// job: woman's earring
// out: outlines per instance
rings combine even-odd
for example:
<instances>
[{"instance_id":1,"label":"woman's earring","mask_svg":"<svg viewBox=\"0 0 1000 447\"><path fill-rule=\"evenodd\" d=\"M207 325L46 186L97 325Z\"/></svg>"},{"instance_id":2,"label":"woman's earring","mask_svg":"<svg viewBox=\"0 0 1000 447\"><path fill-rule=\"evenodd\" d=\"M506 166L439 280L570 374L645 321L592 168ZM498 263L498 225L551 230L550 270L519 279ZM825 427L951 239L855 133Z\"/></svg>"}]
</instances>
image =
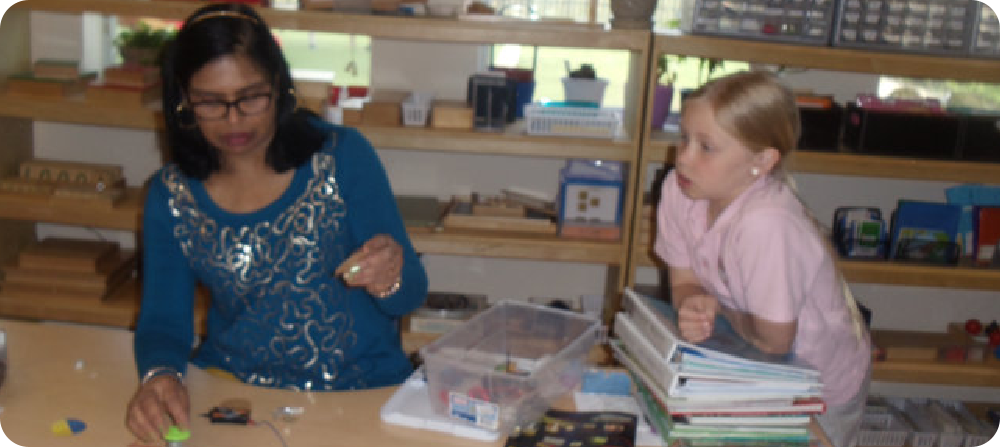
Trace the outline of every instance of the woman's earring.
<instances>
[{"instance_id":1,"label":"woman's earring","mask_svg":"<svg viewBox=\"0 0 1000 447\"><path fill-rule=\"evenodd\" d=\"M752 166L751 171L752 176L756 177L759 176L760 172L759 168L757 167L753 167Z\"/></svg>"},{"instance_id":2,"label":"woman's earring","mask_svg":"<svg viewBox=\"0 0 1000 447\"><path fill-rule=\"evenodd\" d=\"M186 128L192 128L196 127L196 123L194 119L193 112L188 109L184 104L184 102L182 102L177 105L176 109L175 109L178 121L181 127Z\"/></svg>"}]
</instances>

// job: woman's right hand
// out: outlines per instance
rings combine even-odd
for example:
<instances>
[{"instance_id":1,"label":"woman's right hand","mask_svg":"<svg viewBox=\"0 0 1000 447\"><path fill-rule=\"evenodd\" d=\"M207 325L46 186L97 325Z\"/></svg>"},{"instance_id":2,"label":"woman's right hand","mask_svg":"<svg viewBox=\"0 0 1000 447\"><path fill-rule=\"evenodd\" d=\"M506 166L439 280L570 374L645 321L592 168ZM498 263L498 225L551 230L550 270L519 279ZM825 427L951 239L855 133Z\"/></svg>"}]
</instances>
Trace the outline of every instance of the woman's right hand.
<instances>
[{"instance_id":1,"label":"woman's right hand","mask_svg":"<svg viewBox=\"0 0 1000 447\"><path fill-rule=\"evenodd\" d=\"M142 442L151 444L158 443L163 437L170 425L175 425L185 430L189 425L189 397L187 389L177 377L169 374L163 374L154 377L145 384L141 384L128 404L126 418L126 427Z\"/></svg>"},{"instance_id":2,"label":"woman's right hand","mask_svg":"<svg viewBox=\"0 0 1000 447\"><path fill-rule=\"evenodd\" d=\"M700 293L688 296L683 299L678 307L678 326L682 337L693 343L698 343L708 338L714 329L714 322L720 306L718 300L713 296Z\"/></svg>"}]
</instances>

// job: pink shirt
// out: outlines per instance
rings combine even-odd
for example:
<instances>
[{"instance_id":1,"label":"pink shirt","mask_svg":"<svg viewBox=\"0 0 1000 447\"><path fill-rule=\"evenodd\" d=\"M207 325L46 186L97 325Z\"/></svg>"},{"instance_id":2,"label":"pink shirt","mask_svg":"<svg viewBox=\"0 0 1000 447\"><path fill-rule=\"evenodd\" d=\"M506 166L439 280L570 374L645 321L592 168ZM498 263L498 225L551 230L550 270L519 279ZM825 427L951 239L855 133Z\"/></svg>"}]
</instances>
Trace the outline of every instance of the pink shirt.
<instances>
[{"instance_id":1,"label":"pink shirt","mask_svg":"<svg viewBox=\"0 0 1000 447\"><path fill-rule=\"evenodd\" d=\"M824 387L824 398L829 406L846 403L860 388L869 366L871 353L867 332L863 342L859 342L854 333L852 319L844 298L833 260L816 226L807 215L803 206L786 184L769 176L762 176L725 209L710 229L707 224L707 200L690 200L678 187L674 171L664 180L657 218L658 224L654 250L670 267L691 269L707 291L718 298L721 305L775 322L798 322L792 349L795 355L819 370Z\"/></svg>"}]
</instances>

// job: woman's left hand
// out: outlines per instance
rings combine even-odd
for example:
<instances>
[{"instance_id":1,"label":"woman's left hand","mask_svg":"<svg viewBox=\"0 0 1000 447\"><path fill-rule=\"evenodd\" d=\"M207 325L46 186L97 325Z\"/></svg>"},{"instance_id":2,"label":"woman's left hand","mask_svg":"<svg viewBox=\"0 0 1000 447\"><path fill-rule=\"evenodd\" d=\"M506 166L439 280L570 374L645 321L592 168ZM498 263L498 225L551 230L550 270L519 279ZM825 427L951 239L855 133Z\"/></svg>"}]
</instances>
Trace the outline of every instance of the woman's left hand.
<instances>
[{"instance_id":1,"label":"woman's left hand","mask_svg":"<svg viewBox=\"0 0 1000 447\"><path fill-rule=\"evenodd\" d=\"M393 288L400 278L403 262L403 249L392 237L386 234L377 234L370 239L337 268L335 275L341 277L349 287L364 287L368 293L374 296L382 295Z\"/></svg>"}]
</instances>

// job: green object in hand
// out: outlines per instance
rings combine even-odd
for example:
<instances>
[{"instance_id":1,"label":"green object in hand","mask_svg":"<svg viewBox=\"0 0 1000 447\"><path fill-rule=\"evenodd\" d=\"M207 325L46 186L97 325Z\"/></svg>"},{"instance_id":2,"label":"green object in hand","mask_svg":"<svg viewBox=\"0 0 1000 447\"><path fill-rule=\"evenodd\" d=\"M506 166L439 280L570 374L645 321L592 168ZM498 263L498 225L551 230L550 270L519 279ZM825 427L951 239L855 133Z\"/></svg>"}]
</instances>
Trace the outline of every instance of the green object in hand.
<instances>
[{"instance_id":1,"label":"green object in hand","mask_svg":"<svg viewBox=\"0 0 1000 447\"><path fill-rule=\"evenodd\" d=\"M183 430L173 425L168 428L168 432L164 435L164 439L168 442L168 445L179 445L179 443L185 441L190 438L191 434L189 430Z\"/></svg>"},{"instance_id":2,"label":"green object in hand","mask_svg":"<svg viewBox=\"0 0 1000 447\"><path fill-rule=\"evenodd\" d=\"M344 280L346 281L350 281L355 275L361 271L361 266L358 264L353 264L349 269L343 276Z\"/></svg>"}]
</instances>

